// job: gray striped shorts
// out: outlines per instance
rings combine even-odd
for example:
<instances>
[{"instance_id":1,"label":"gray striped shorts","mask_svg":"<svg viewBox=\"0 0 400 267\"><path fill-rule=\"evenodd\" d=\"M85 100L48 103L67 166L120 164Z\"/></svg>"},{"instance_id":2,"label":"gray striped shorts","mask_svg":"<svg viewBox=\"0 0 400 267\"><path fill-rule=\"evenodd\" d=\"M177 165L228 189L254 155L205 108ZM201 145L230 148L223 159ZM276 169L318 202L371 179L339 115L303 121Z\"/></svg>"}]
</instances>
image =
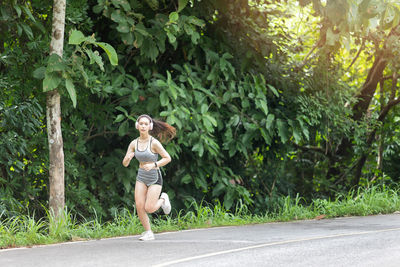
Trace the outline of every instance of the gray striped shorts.
<instances>
[{"instance_id":1,"label":"gray striped shorts","mask_svg":"<svg viewBox=\"0 0 400 267\"><path fill-rule=\"evenodd\" d=\"M161 185L162 187L163 182L162 175L159 169L153 169L149 171L139 168L136 180L141 182L148 186L155 184Z\"/></svg>"}]
</instances>

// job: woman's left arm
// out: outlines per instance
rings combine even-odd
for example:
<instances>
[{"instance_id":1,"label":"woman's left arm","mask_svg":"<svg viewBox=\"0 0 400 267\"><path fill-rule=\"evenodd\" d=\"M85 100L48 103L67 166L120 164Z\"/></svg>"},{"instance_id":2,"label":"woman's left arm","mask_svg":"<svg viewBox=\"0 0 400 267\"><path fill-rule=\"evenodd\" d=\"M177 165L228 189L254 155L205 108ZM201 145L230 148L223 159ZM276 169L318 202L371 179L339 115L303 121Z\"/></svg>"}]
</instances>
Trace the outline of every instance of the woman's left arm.
<instances>
[{"instance_id":1,"label":"woman's left arm","mask_svg":"<svg viewBox=\"0 0 400 267\"><path fill-rule=\"evenodd\" d=\"M166 165L171 161L171 158L168 152L167 152L159 141L155 139L152 143L152 150L156 153L157 153L162 157L160 160L156 162L158 168Z\"/></svg>"}]
</instances>

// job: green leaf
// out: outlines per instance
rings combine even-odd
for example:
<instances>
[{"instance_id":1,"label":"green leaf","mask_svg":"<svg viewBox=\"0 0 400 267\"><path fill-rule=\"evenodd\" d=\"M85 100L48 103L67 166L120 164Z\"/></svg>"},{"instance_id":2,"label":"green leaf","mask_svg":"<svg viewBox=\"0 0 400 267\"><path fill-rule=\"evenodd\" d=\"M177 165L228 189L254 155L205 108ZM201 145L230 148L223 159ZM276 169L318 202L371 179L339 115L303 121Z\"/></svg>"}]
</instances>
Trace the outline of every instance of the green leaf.
<instances>
[{"instance_id":1,"label":"green leaf","mask_svg":"<svg viewBox=\"0 0 400 267\"><path fill-rule=\"evenodd\" d=\"M160 79L156 80L156 86L161 87L167 87L168 85L166 82Z\"/></svg>"},{"instance_id":2,"label":"green leaf","mask_svg":"<svg viewBox=\"0 0 400 267\"><path fill-rule=\"evenodd\" d=\"M281 139L282 143L286 143L286 142L289 138L288 130L288 126L283 120L279 119L278 118L277 123L278 133Z\"/></svg>"},{"instance_id":3,"label":"green leaf","mask_svg":"<svg viewBox=\"0 0 400 267\"><path fill-rule=\"evenodd\" d=\"M125 11L129 11L131 10L130 3L129 5L128 1L124 0L111 0L115 7L119 8L121 5Z\"/></svg>"},{"instance_id":4,"label":"green leaf","mask_svg":"<svg viewBox=\"0 0 400 267\"><path fill-rule=\"evenodd\" d=\"M124 0L120 0L121 3L120 4L124 9L124 10L128 12L129 11L131 11L131 7L129 3L127 2L129 1Z\"/></svg>"},{"instance_id":5,"label":"green leaf","mask_svg":"<svg viewBox=\"0 0 400 267\"><path fill-rule=\"evenodd\" d=\"M196 188L202 188L203 190L207 190L207 184L206 179L202 176L197 177L194 181L195 181L195 184Z\"/></svg>"},{"instance_id":6,"label":"green leaf","mask_svg":"<svg viewBox=\"0 0 400 267\"><path fill-rule=\"evenodd\" d=\"M118 32L124 33L128 33L130 32L130 28L128 24L126 23L121 23L115 28L119 31Z\"/></svg>"},{"instance_id":7,"label":"green leaf","mask_svg":"<svg viewBox=\"0 0 400 267\"><path fill-rule=\"evenodd\" d=\"M268 114L266 124L266 128L271 131L272 130L271 127L273 122L275 118L275 115L273 114Z\"/></svg>"},{"instance_id":8,"label":"green leaf","mask_svg":"<svg viewBox=\"0 0 400 267\"><path fill-rule=\"evenodd\" d=\"M73 30L70 35L68 43L71 44L78 45L87 40L87 37L84 36L82 32L77 30Z\"/></svg>"},{"instance_id":9,"label":"green leaf","mask_svg":"<svg viewBox=\"0 0 400 267\"><path fill-rule=\"evenodd\" d=\"M303 135L305 136L308 141L309 139L309 132L307 126L306 124L305 126L305 122L300 118L297 118L297 120L299 123L300 127L302 130Z\"/></svg>"},{"instance_id":10,"label":"green leaf","mask_svg":"<svg viewBox=\"0 0 400 267\"><path fill-rule=\"evenodd\" d=\"M174 100L176 100L178 96L178 94L176 89L174 85L172 83L169 87L169 90L168 91Z\"/></svg>"},{"instance_id":11,"label":"green leaf","mask_svg":"<svg viewBox=\"0 0 400 267\"><path fill-rule=\"evenodd\" d=\"M125 136L127 133L129 129L129 126L128 121L125 121L119 126L118 131L118 135L121 136Z\"/></svg>"},{"instance_id":12,"label":"green leaf","mask_svg":"<svg viewBox=\"0 0 400 267\"><path fill-rule=\"evenodd\" d=\"M66 70L67 66L65 62L63 60L58 54L54 53L50 55L48 59L48 64L46 70L48 72L61 72Z\"/></svg>"},{"instance_id":13,"label":"green leaf","mask_svg":"<svg viewBox=\"0 0 400 267\"><path fill-rule=\"evenodd\" d=\"M142 46L140 50L141 54L155 62L158 55L159 55L159 51L156 44L152 39L148 38L144 39Z\"/></svg>"},{"instance_id":14,"label":"green leaf","mask_svg":"<svg viewBox=\"0 0 400 267\"><path fill-rule=\"evenodd\" d=\"M77 99L76 92L72 79L68 77L65 81L66 88L72 101L74 109L75 107L76 109Z\"/></svg>"},{"instance_id":15,"label":"green leaf","mask_svg":"<svg viewBox=\"0 0 400 267\"><path fill-rule=\"evenodd\" d=\"M31 20L35 22L36 21L31 12L26 6L22 6L22 8L24 11L28 16Z\"/></svg>"},{"instance_id":16,"label":"green leaf","mask_svg":"<svg viewBox=\"0 0 400 267\"><path fill-rule=\"evenodd\" d=\"M32 76L37 79L44 79L45 75L46 67L43 66L38 68L33 72L33 75Z\"/></svg>"},{"instance_id":17,"label":"green leaf","mask_svg":"<svg viewBox=\"0 0 400 267\"><path fill-rule=\"evenodd\" d=\"M161 115L159 116L166 117L172 112L168 111L163 111L159 114Z\"/></svg>"},{"instance_id":18,"label":"green leaf","mask_svg":"<svg viewBox=\"0 0 400 267\"><path fill-rule=\"evenodd\" d=\"M34 38L32 30L27 24L23 23L19 24L21 25L24 31L27 35L30 40L32 40Z\"/></svg>"},{"instance_id":19,"label":"green leaf","mask_svg":"<svg viewBox=\"0 0 400 267\"><path fill-rule=\"evenodd\" d=\"M111 20L112 20L118 23L126 23L127 20L126 19L124 15L122 13L121 15L121 10L117 9L119 10L114 10L111 15Z\"/></svg>"},{"instance_id":20,"label":"green leaf","mask_svg":"<svg viewBox=\"0 0 400 267\"><path fill-rule=\"evenodd\" d=\"M146 0L147 4L149 5L151 9L155 11L158 10L159 6L159 1L157 0Z\"/></svg>"},{"instance_id":21,"label":"green leaf","mask_svg":"<svg viewBox=\"0 0 400 267\"><path fill-rule=\"evenodd\" d=\"M232 126L237 126L239 124L240 120L240 118L238 114L236 114L231 118L230 123L232 123Z\"/></svg>"},{"instance_id":22,"label":"green leaf","mask_svg":"<svg viewBox=\"0 0 400 267\"><path fill-rule=\"evenodd\" d=\"M230 101L231 97L231 92L230 91L226 91L223 96L223 102L226 103L229 101Z\"/></svg>"},{"instance_id":23,"label":"green leaf","mask_svg":"<svg viewBox=\"0 0 400 267\"><path fill-rule=\"evenodd\" d=\"M126 109L120 106L117 106L116 109L124 113L127 118L129 115Z\"/></svg>"},{"instance_id":24,"label":"green leaf","mask_svg":"<svg viewBox=\"0 0 400 267\"><path fill-rule=\"evenodd\" d=\"M112 86L115 87L120 87L123 83L125 80L125 75L123 74L121 74L116 77L118 78L112 79Z\"/></svg>"},{"instance_id":25,"label":"green leaf","mask_svg":"<svg viewBox=\"0 0 400 267\"><path fill-rule=\"evenodd\" d=\"M169 15L169 22L172 23L176 23L179 19L179 14L176 12L171 12Z\"/></svg>"},{"instance_id":26,"label":"green leaf","mask_svg":"<svg viewBox=\"0 0 400 267\"><path fill-rule=\"evenodd\" d=\"M204 103L203 103L201 107L201 113L203 114L207 112L208 110L208 105Z\"/></svg>"},{"instance_id":27,"label":"green leaf","mask_svg":"<svg viewBox=\"0 0 400 267\"><path fill-rule=\"evenodd\" d=\"M171 44L174 44L176 42L176 38L175 35L171 34L173 33L167 32L168 39Z\"/></svg>"},{"instance_id":28,"label":"green leaf","mask_svg":"<svg viewBox=\"0 0 400 267\"><path fill-rule=\"evenodd\" d=\"M293 136L295 139L296 143L299 143L301 140L301 132L299 132L299 130L297 127L293 129Z\"/></svg>"},{"instance_id":29,"label":"green leaf","mask_svg":"<svg viewBox=\"0 0 400 267\"><path fill-rule=\"evenodd\" d=\"M275 90L277 89L272 86L273 85L267 84L268 88L273 92L276 97L279 97L279 94L277 90Z\"/></svg>"},{"instance_id":30,"label":"green leaf","mask_svg":"<svg viewBox=\"0 0 400 267\"><path fill-rule=\"evenodd\" d=\"M265 115L268 115L269 110L268 109L267 102L265 100L259 99L255 102L258 102L259 103L259 107L261 108Z\"/></svg>"},{"instance_id":31,"label":"green leaf","mask_svg":"<svg viewBox=\"0 0 400 267\"><path fill-rule=\"evenodd\" d=\"M214 117L210 116L209 114L205 114L204 117L205 118L209 120L214 126L215 127L217 127L217 122Z\"/></svg>"},{"instance_id":32,"label":"green leaf","mask_svg":"<svg viewBox=\"0 0 400 267\"><path fill-rule=\"evenodd\" d=\"M233 204L234 192L235 191L229 190L228 191L225 195L224 197L224 201L223 203L224 207L228 210L232 207Z\"/></svg>"},{"instance_id":33,"label":"green leaf","mask_svg":"<svg viewBox=\"0 0 400 267\"><path fill-rule=\"evenodd\" d=\"M127 45L132 45L134 41L134 36L132 32L128 32L130 33L121 34L121 38L124 44Z\"/></svg>"},{"instance_id":34,"label":"green leaf","mask_svg":"<svg viewBox=\"0 0 400 267\"><path fill-rule=\"evenodd\" d=\"M110 45L106 43L102 42L95 42L95 44L101 47L107 54L111 64L115 66L118 65L118 57L116 52L114 48Z\"/></svg>"},{"instance_id":35,"label":"green leaf","mask_svg":"<svg viewBox=\"0 0 400 267\"><path fill-rule=\"evenodd\" d=\"M192 182L192 177L188 174L187 174L181 178L181 183L184 184L188 184Z\"/></svg>"},{"instance_id":36,"label":"green leaf","mask_svg":"<svg viewBox=\"0 0 400 267\"><path fill-rule=\"evenodd\" d=\"M266 143L266 144L270 145L272 140L271 139L271 138L266 130L262 128L260 128L261 135L262 135Z\"/></svg>"},{"instance_id":37,"label":"green leaf","mask_svg":"<svg viewBox=\"0 0 400 267\"><path fill-rule=\"evenodd\" d=\"M17 32L18 36L21 36L22 34L23 29L22 28L18 23L17 25Z\"/></svg>"},{"instance_id":38,"label":"green leaf","mask_svg":"<svg viewBox=\"0 0 400 267\"><path fill-rule=\"evenodd\" d=\"M188 4L188 0L179 0L178 3L178 8L177 12L179 12L183 10L186 6Z\"/></svg>"},{"instance_id":39,"label":"green leaf","mask_svg":"<svg viewBox=\"0 0 400 267\"><path fill-rule=\"evenodd\" d=\"M161 106L167 106L169 102L169 100L168 96L166 92L166 90L162 90L164 91L161 91L160 96L160 102Z\"/></svg>"},{"instance_id":40,"label":"green leaf","mask_svg":"<svg viewBox=\"0 0 400 267\"><path fill-rule=\"evenodd\" d=\"M122 114L118 114L118 115L114 121L115 123L119 123L120 122L123 120L124 120L125 116Z\"/></svg>"},{"instance_id":41,"label":"green leaf","mask_svg":"<svg viewBox=\"0 0 400 267\"><path fill-rule=\"evenodd\" d=\"M43 92L47 92L52 90L56 88L60 83L62 80L59 74L60 73L52 72L46 72L45 75L45 77L43 81Z\"/></svg>"},{"instance_id":42,"label":"green leaf","mask_svg":"<svg viewBox=\"0 0 400 267\"><path fill-rule=\"evenodd\" d=\"M18 17L20 17L22 12L20 6L16 4L13 6L17 13Z\"/></svg>"},{"instance_id":43,"label":"green leaf","mask_svg":"<svg viewBox=\"0 0 400 267\"><path fill-rule=\"evenodd\" d=\"M197 143L193 146L192 151L198 151L200 157L202 157L204 152L204 148L203 144L199 143Z\"/></svg>"},{"instance_id":44,"label":"green leaf","mask_svg":"<svg viewBox=\"0 0 400 267\"><path fill-rule=\"evenodd\" d=\"M212 191L212 195L213 197L217 197L217 196L221 195L221 192L222 194L226 186L222 183L218 183L214 188Z\"/></svg>"},{"instance_id":45,"label":"green leaf","mask_svg":"<svg viewBox=\"0 0 400 267\"><path fill-rule=\"evenodd\" d=\"M199 19L198 18L194 16L190 16L188 20L188 22L192 24L200 27L204 27L205 26L205 22L203 20Z\"/></svg>"},{"instance_id":46,"label":"green leaf","mask_svg":"<svg viewBox=\"0 0 400 267\"><path fill-rule=\"evenodd\" d=\"M93 8L93 12L97 14L101 13L103 10L105 6L101 4L97 4L99 5L95 5Z\"/></svg>"},{"instance_id":47,"label":"green leaf","mask_svg":"<svg viewBox=\"0 0 400 267\"><path fill-rule=\"evenodd\" d=\"M98 51L94 51L94 52L91 50L86 48L82 49L85 51L88 56L90 60L89 64L97 63L97 64L103 72L104 70L104 64L102 58L99 54Z\"/></svg>"},{"instance_id":48,"label":"green leaf","mask_svg":"<svg viewBox=\"0 0 400 267\"><path fill-rule=\"evenodd\" d=\"M150 36L150 35L147 30L143 23L139 23L136 25L134 30L139 33L143 36L145 37Z\"/></svg>"},{"instance_id":49,"label":"green leaf","mask_svg":"<svg viewBox=\"0 0 400 267\"><path fill-rule=\"evenodd\" d=\"M34 24L42 33L47 34L47 32L45 28L41 22L37 21L35 22L34 23Z\"/></svg>"}]
</instances>

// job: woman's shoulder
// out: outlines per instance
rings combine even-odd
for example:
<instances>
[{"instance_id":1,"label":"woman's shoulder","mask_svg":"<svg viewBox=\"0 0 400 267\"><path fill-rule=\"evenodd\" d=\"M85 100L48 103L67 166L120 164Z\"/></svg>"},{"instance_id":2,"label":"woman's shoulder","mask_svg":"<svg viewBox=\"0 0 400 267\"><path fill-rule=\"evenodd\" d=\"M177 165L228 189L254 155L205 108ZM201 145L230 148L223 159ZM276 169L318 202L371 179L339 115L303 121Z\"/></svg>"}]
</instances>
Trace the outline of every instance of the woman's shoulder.
<instances>
[{"instance_id":1,"label":"woman's shoulder","mask_svg":"<svg viewBox=\"0 0 400 267\"><path fill-rule=\"evenodd\" d=\"M130 146L135 146L138 138L133 139L130 143Z\"/></svg>"},{"instance_id":2,"label":"woman's shoulder","mask_svg":"<svg viewBox=\"0 0 400 267\"><path fill-rule=\"evenodd\" d=\"M152 136L151 137L151 142L154 143L161 144L160 141L156 138Z\"/></svg>"}]
</instances>

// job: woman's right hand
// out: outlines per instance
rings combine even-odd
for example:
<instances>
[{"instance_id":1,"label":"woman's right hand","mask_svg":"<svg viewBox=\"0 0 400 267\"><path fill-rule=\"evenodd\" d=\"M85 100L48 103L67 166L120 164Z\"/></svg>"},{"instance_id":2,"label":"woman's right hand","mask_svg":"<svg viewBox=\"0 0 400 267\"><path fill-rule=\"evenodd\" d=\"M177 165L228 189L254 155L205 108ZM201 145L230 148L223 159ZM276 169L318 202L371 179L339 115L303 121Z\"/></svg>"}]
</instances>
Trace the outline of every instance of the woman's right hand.
<instances>
[{"instance_id":1,"label":"woman's right hand","mask_svg":"<svg viewBox=\"0 0 400 267\"><path fill-rule=\"evenodd\" d=\"M130 162L134 156L134 152L128 152L123 160L122 164L126 167L128 167Z\"/></svg>"}]
</instances>

